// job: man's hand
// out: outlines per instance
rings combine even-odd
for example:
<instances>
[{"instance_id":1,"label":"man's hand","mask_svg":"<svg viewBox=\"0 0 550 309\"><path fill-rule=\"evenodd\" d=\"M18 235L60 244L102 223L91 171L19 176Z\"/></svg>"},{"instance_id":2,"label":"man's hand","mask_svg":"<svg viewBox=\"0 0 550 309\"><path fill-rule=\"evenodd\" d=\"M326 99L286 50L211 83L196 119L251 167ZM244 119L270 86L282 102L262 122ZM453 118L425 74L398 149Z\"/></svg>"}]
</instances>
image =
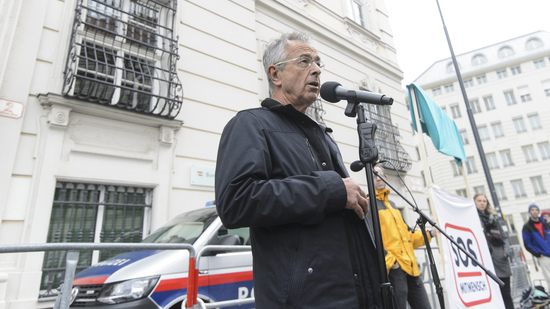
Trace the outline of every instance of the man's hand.
<instances>
[{"instance_id":1,"label":"man's hand","mask_svg":"<svg viewBox=\"0 0 550 309\"><path fill-rule=\"evenodd\" d=\"M347 194L347 203L345 208L353 210L359 216L362 220L369 211L369 206L368 201L366 198L366 193L350 178L344 178L343 180L346 188Z\"/></svg>"},{"instance_id":2,"label":"man's hand","mask_svg":"<svg viewBox=\"0 0 550 309\"><path fill-rule=\"evenodd\" d=\"M391 267L391 269L395 269L400 268L400 266L398 262L396 260L395 264Z\"/></svg>"}]
</instances>

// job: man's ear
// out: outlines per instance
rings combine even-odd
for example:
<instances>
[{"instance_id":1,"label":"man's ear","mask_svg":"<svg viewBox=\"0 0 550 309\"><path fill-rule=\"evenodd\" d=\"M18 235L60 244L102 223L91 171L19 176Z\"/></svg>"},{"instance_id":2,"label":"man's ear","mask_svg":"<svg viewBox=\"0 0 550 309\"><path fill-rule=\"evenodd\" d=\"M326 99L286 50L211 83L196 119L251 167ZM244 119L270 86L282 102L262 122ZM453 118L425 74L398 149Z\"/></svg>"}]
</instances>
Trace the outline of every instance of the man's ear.
<instances>
[{"instance_id":1,"label":"man's ear","mask_svg":"<svg viewBox=\"0 0 550 309\"><path fill-rule=\"evenodd\" d=\"M270 65L268 68L269 77L274 85L279 86L281 81L281 76L280 78L281 71L278 67L274 65Z\"/></svg>"}]
</instances>

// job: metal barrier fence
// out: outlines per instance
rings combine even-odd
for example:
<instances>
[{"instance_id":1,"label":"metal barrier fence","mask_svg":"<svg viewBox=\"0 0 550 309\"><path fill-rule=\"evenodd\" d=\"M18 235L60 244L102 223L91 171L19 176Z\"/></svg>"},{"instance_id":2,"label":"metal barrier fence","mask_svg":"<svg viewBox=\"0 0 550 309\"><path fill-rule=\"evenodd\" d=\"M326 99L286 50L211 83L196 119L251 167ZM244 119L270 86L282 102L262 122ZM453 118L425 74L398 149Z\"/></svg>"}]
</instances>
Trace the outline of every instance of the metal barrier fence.
<instances>
[{"instance_id":1,"label":"metal barrier fence","mask_svg":"<svg viewBox=\"0 0 550 309\"><path fill-rule=\"evenodd\" d=\"M198 288L199 262L200 258L204 253L212 251L249 251L251 246L205 246L196 254L195 248L190 244L128 243L49 243L47 244L18 244L4 245L0 246L0 253L16 253L31 252L54 251L67 251L64 281L60 288L60 292L56 299L54 309L68 309L70 305L72 285L79 256L79 251L94 250L125 250L129 251L134 250L185 250L189 251L189 259L187 297L184 301L185 308L199 309L208 308L215 308L254 303L254 298L250 298L208 303L198 302Z\"/></svg>"}]
</instances>

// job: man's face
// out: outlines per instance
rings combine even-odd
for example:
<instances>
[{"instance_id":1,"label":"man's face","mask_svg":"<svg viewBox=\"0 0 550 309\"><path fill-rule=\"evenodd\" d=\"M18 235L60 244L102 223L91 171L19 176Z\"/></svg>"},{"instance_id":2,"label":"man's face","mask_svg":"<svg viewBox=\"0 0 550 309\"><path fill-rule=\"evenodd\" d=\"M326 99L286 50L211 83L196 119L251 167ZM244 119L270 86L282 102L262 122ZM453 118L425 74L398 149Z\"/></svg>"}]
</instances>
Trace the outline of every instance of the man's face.
<instances>
[{"instance_id":1,"label":"man's face","mask_svg":"<svg viewBox=\"0 0 550 309\"><path fill-rule=\"evenodd\" d=\"M379 176L374 175L374 181L375 189L378 190L382 190L386 188L386 183L378 177ZM380 176L382 176L385 180L386 178L386 177L384 173L381 169L375 167L374 170L376 170Z\"/></svg>"},{"instance_id":2,"label":"man's face","mask_svg":"<svg viewBox=\"0 0 550 309\"><path fill-rule=\"evenodd\" d=\"M321 84L320 79L321 70L316 63L312 63L310 67L304 68L299 65L299 60L294 60L285 63L284 68L276 67L278 71L272 80L275 86L272 98L283 104L291 104L299 111L305 112L305 109L315 102L319 94ZM301 56L307 56L315 61L319 59L316 49L305 43L298 41L290 41L285 50L287 53L287 59L297 58Z\"/></svg>"},{"instance_id":3,"label":"man's face","mask_svg":"<svg viewBox=\"0 0 550 309\"><path fill-rule=\"evenodd\" d=\"M529 212L531 216L531 218L536 219L538 219L539 215L539 209L535 207L532 207L529 211Z\"/></svg>"}]
</instances>

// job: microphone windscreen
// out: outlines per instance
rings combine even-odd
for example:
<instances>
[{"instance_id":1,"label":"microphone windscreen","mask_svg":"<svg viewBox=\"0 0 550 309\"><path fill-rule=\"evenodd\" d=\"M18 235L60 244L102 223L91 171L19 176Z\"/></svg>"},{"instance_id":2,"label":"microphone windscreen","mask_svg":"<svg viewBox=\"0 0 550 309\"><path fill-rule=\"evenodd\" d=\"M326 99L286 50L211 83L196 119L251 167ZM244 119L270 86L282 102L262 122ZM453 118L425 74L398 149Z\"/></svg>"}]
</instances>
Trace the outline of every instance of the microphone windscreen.
<instances>
[{"instance_id":1,"label":"microphone windscreen","mask_svg":"<svg viewBox=\"0 0 550 309\"><path fill-rule=\"evenodd\" d=\"M336 93L336 88L342 85L336 82L326 82L321 86L320 93L321 97L325 100L332 103L335 103L340 101L341 100L337 98Z\"/></svg>"}]
</instances>

